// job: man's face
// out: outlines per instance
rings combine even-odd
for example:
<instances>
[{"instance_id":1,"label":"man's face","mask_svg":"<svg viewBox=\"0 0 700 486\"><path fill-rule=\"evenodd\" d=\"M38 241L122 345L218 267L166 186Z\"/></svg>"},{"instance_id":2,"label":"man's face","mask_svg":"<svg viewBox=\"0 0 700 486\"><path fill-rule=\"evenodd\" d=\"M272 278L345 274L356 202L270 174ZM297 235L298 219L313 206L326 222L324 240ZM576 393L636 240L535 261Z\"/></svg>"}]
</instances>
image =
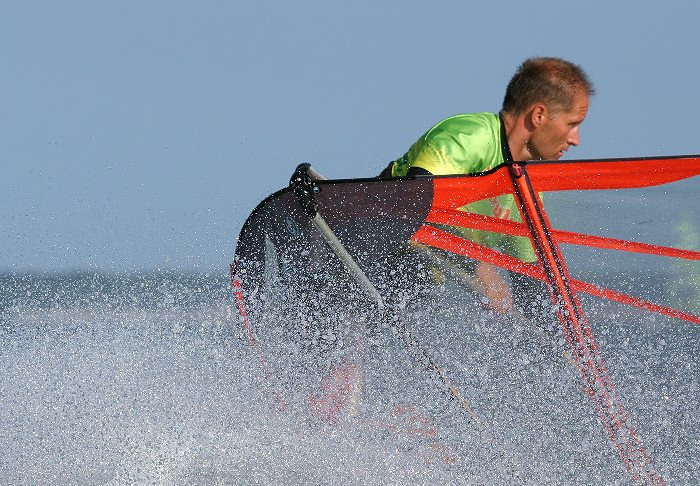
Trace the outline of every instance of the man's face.
<instances>
[{"instance_id":1,"label":"man's face","mask_svg":"<svg viewBox=\"0 0 700 486\"><path fill-rule=\"evenodd\" d=\"M543 116L542 122L532 133L528 143L528 148L534 159L549 160L556 160L562 157L571 145L577 146L579 142L579 127L586 116L589 104L589 97L584 93L579 93L574 99L571 109L567 111L561 110L554 112L546 110Z\"/></svg>"}]
</instances>

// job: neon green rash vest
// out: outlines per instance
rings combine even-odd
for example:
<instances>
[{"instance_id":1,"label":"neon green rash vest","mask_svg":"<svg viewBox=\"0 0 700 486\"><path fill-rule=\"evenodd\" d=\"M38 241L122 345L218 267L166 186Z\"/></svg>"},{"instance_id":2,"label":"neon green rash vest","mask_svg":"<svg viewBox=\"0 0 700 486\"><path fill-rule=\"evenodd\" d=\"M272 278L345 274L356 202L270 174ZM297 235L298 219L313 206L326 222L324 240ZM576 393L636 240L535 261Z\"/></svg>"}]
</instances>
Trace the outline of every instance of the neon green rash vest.
<instances>
[{"instance_id":1,"label":"neon green rash vest","mask_svg":"<svg viewBox=\"0 0 700 486\"><path fill-rule=\"evenodd\" d=\"M406 176L410 167L422 168L434 175L471 174L487 171L499 165L512 160L499 115L492 113L457 114L438 123L416 141L404 156L393 162L391 176ZM499 248L505 253L528 262L533 262L536 258L528 238L507 236L497 233L459 228L460 235L472 241L491 248ZM520 214L512 195L504 195L475 202L461 208L464 211L521 222Z\"/></svg>"}]
</instances>

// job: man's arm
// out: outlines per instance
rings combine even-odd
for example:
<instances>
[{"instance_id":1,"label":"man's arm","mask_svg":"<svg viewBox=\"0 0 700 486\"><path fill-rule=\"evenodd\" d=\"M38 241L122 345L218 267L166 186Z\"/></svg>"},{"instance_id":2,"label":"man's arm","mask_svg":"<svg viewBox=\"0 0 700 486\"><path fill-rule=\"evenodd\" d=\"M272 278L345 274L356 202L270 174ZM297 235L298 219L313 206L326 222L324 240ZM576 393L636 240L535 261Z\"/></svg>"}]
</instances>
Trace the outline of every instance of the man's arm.
<instances>
[{"instance_id":1,"label":"man's arm","mask_svg":"<svg viewBox=\"0 0 700 486\"><path fill-rule=\"evenodd\" d=\"M503 279L498 272L496 267L488 263L482 262L478 262L476 269L475 274L484 289L485 296L488 300L488 307L500 314L505 314L511 311L513 307L513 297L509 286Z\"/></svg>"}]
</instances>

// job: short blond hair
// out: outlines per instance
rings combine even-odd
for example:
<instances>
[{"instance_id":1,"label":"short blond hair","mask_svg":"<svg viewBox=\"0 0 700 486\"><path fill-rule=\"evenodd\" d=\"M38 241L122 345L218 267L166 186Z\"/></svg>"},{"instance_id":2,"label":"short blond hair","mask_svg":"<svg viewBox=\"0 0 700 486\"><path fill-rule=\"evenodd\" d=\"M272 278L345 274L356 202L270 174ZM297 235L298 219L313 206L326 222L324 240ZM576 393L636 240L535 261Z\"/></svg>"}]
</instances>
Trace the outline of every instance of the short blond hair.
<instances>
[{"instance_id":1,"label":"short blond hair","mask_svg":"<svg viewBox=\"0 0 700 486\"><path fill-rule=\"evenodd\" d=\"M588 96L592 96L596 91L584 70L579 66L563 59L551 57L537 57L528 59L520 65L507 87L503 103L503 111L517 116L524 112L535 103L542 102L552 111L569 110L572 106L577 93L584 93Z\"/></svg>"}]
</instances>

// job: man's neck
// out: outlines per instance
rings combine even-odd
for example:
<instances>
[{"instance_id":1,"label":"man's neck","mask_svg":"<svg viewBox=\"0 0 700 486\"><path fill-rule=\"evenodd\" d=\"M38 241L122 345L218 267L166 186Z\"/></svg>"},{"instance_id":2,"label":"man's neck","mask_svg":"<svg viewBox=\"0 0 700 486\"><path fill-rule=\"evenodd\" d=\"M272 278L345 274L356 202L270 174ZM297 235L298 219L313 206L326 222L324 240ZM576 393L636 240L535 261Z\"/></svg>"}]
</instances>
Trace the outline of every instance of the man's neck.
<instances>
[{"instance_id":1,"label":"man's neck","mask_svg":"<svg viewBox=\"0 0 700 486\"><path fill-rule=\"evenodd\" d=\"M524 161L533 160L534 158L528 147L528 143L531 132L527 127L525 123L525 115L514 116L506 112L502 112L503 121L505 126L505 131L509 147L514 161Z\"/></svg>"}]
</instances>

